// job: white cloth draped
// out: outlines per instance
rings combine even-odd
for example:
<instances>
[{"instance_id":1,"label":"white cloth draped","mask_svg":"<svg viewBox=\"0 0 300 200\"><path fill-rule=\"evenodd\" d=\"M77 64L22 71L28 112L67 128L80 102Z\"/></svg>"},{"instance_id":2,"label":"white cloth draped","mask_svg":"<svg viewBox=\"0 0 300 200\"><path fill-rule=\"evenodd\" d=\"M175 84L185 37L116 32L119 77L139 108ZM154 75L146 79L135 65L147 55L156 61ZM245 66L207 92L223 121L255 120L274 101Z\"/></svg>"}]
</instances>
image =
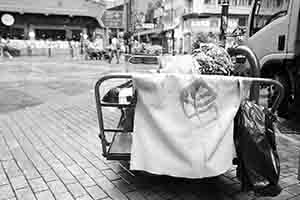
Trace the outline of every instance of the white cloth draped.
<instances>
[{"instance_id":1,"label":"white cloth draped","mask_svg":"<svg viewBox=\"0 0 300 200\"><path fill-rule=\"evenodd\" d=\"M130 170L141 170L156 174L161 174L179 177L192 178L199 178L215 176L224 173L232 167L232 160L235 155L235 151L233 139L233 120L239 107L241 100L246 96L249 85L245 84L239 78L233 77L205 75L147 74L133 74L134 85L137 89L138 99L135 112L133 139L130 166Z\"/></svg>"}]
</instances>

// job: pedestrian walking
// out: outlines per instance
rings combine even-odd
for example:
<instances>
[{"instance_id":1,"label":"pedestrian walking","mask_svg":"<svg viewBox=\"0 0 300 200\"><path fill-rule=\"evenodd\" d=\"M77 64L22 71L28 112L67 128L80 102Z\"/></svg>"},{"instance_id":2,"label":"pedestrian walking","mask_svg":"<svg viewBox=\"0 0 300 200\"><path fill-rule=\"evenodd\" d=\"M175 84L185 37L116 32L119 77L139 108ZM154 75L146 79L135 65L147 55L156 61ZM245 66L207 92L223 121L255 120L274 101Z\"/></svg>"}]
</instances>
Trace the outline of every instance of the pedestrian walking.
<instances>
[{"instance_id":1,"label":"pedestrian walking","mask_svg":"<svg viewBox=\"0 0 300 200\"><path fill-rule=\"evenodd\" d=\"M14 58L13 57L10 52L11 51L13 50L9 48L9 44L10 40L9 39L5 40L5 39L1 37L0 40L0 44L1 54L3 54L3 56L8 57L10 59Z\"/></svg>"},{"instance_id":2,"label":"pedestrian walking","mask_svg":"<svg viewBox=\"0 0 300 200\"><path fill-rule=\"evenodd\" d=\"M112 39L111 42L111 54L109 60L109 62L110 64L114 56L116 56L117 62L118 65L119 63L119 54L121 46L120 47L120 42L116 34L115 34Z\"/></svg>"}]
</instances>

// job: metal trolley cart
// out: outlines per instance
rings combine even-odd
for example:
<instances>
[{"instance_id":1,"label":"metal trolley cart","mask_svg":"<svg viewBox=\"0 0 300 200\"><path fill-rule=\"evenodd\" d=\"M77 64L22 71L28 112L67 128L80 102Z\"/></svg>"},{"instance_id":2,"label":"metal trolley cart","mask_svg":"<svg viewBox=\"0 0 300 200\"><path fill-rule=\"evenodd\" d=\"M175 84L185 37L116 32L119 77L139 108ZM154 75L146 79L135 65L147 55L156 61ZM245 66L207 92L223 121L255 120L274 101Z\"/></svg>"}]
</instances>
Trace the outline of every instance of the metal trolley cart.
<instances>
[{"instance_id":1,"label":"metal trolley cart","mask_svg":"<svg viewBox=\"0 0 300 200\"><path fill-rule=\"evenodd\" d=\"M128 62L134 64L159 64L159 56L153 55L140 55L136 54L138 55L132 55L132 56L128 58Z\"/></svg>"},{"instance_id":2,"label":"metal trolley cart","mask_svg":"<svg viewBox=\"0 0 300 200\"><path fill-rule=\"evenodd\" d=\"M120 126L121 121L119 121L119 125L115 128L104 128L103 107L112 107L119 108L121 111L127 108L134 109L136 102L134 98L128 103L104 103L101 99L100 89L104 82L108 80L116 79L131 80L132 76L129 74L110 74L104 76L98 80L95 86L95 97L97 109L98 118L99 126L99 137L101 141L102 145L102 152L104 157L109 160L122 160L129 161L130 159L131 148L132 140L132 130L129 131L124 129ZM248 59L251 68L251 72L254 77L250 78L252 82L252 87L250 91L250 95L249 99L253 101L258 102L259 94L259 84L268 85L274 85L277 91L277 97L271 107L271 112L273 113L276 111L282 100L284 92L283 86L277 81L271 79L267 79L259 78L259 63L256 57L250 49L246 47L241 46L231 51L231 55L235 55L242 54ZM107 141L107 134L113 134L111 141ZM124 115L124 112L121 113Z\"/></svg>"}]
</instances>

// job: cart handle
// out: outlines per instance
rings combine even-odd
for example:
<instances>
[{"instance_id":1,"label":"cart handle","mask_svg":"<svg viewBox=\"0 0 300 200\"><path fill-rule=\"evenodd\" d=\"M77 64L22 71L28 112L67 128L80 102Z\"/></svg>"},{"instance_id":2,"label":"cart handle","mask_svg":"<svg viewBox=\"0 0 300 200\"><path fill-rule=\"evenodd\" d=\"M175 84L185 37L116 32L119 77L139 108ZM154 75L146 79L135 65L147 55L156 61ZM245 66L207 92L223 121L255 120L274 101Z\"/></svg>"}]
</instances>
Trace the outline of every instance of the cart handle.
<instances>
[{"instance_id":1,"label":"cart handle","mask_svg":"<svg viewBox=\"0 0 300 200\"><path fill-rule=\"evenodd\" d=\"M123 79L132 79L132 76L127 74L108 74L110 75L106 75L99 79L96 83L94 89L96 104L98 120L99 128L99 136L101 140L102 146L102 151L104 156L106 157L107 155L107 146L109 143L106 139L104 132L103 118L102 111L101 101L100 88L101 84L105 81L109 79L118 79L116 78ZM121 106L123 105L122 104L109 104L113 106L115 105L119 105ZM127 104L122 106L128 106L129 105L127 105Z\"/></svg>"},{"instance_id":2,"label":"cart handle","mask_svg":"<svg viewBox=\"0 0 300 200\"><path fill-rule=\"evenodd\" d=\"M159 56L149 55L132 55L128 60L129 63L133 64L135 63L131 63L130 60L134 58L146 58L144 57L149 58L159 58Z\"/></svg>"},{"instance_id":3,"label":"cart handle","mask_svg":"<svg viewBox=\"0 0 300 200\"><path fill-rule=\"evenodd\" d=\"M260 64L258 59L254 52L247 46L243 45L232 48L228 48L227 50L230 56L244 55L247 59L250 65L251 78L252 77L259 77L261 76L260 69ZM254 102L258 103L259 95L259 87L257 84L253 84L251 88L250 99L256 101Z\"/></svg>"},{"instance_id":4,"label":"cart handle","mask_svg":"<svg viewBox=\"0 0 300 200\"><path fill-rule=\"evenodd\" d=\"M157 58L159 64L160 60L159 62L160 58L159 60L160 56L148 55L131 55L133 56L129 57L128 61L130 64L134 64L136 63L132 63L131 60L135 58Z\"/></svg>"}]
</instances>

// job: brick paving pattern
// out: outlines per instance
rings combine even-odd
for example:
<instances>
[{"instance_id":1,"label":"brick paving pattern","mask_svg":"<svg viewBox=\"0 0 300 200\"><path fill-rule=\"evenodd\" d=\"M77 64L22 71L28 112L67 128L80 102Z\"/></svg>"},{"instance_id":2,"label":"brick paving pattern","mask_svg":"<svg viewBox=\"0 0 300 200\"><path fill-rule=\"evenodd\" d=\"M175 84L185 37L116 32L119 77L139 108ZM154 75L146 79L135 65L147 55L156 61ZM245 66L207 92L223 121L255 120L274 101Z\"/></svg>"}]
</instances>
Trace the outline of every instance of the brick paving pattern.
<instances>
[{"instance_id":1,"label":"brick paving pattern","mask_svg":"<svg viewBox=\"0 0 300 200\"><path fill-rule=\"evenodd\" d=\"M0 130L1 134L0 141L1 147L0 190L0 199L95 199L115 199L119 200L126 199L138 200L147 199L273 199L254 197L252 193L244 193L240 191L240 184L236 178L234 169L219 177L197 180L180 179L162 176L156 176L144 174L133 176L126 172L118 162L105 160L101 155L101 149L100 142L97 136L98 128L96 112L92 93L72 97L59 103L55 102L49 102L35 107L24 109L9 113L0 117ZM274 199L295 199L300 198L300 186L297 177L297 153L300 145L291 145L290 141L284 137L278 136L278 144L281 160L281 186L285 188L282 193ZM106 123L112 124L112 117L117 118L118 112L108 109Z\"/></svg>"}]
</instances>

